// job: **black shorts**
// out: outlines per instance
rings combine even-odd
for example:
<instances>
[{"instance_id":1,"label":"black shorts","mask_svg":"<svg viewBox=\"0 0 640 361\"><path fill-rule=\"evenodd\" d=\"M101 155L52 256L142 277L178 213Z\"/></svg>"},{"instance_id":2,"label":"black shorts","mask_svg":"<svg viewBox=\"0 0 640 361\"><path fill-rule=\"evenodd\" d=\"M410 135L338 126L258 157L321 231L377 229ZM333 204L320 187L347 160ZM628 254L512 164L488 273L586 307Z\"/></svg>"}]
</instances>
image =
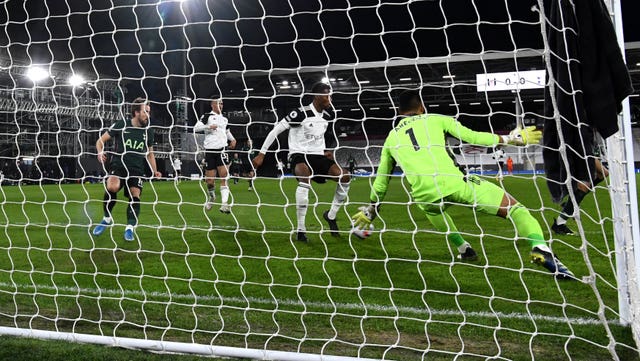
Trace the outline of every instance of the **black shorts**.
<instances>
[{"instance_id":1,"label":"black shorts","mask_svg":"<svg viewBox=\"0 0 640 361\"><path fill-rule=\"evenodd\" d=\"M205 170L214 170L218 168L216 167L222 166L226 166L229 162L229 158L227 154L224 149L207 149L205 152Z\"/></svg>"},{"instance_id":2,"label":"black shorts","mask_svg":"<svg viewBox=\"0 0 640 361\"><path fill-rule=\"evenodd\" d=\"M229 168L229 172L233 174L240 174L242 171L242 165L240 164L236 164L232 163Z\"/></svg>"},{"instance_id":3,"label":"black shorts","mask_svg":"<svg viewBox=\"0 0 640 361\"><path fill-rule=\"evenodd\" d=\"M312 176L312 180L318 183L325 183L327 179L331 179L333 177L329 177L329 169L335 164L336 164L334 160L330 159L324 155L307 155L298 153L294 153L289 156L289 161L291 165L292 169L294 169L298 163L304 163L310 168Z\"/></svg>"},{"instance_id":4,"label":"black shorts","mask_svg":"<svg viewBox=\"0 0 640 361\"><path fill-rule=\"evenodd\" d=\"M243 164L241 167L241 173L245 173L247 174L253 171L254 169L252 165L253 164L247 163L243 163Z\"/></svg>"},{"instance_id":5,"label":"black shorts","mask_svg":"<svg viewBox=\"0 0 640 361\"><path fill-rule=\"evenodd\" d=\"M124 186L122 180L126 181L127 188L139 188L142 192L143 186L143 180L142 175L138 174L134 172L129 172L127 169L119 167L112 167L108 173L109 176L116 176L121 180L120 187L121 190Z\"/></svg>"}]
</instances>

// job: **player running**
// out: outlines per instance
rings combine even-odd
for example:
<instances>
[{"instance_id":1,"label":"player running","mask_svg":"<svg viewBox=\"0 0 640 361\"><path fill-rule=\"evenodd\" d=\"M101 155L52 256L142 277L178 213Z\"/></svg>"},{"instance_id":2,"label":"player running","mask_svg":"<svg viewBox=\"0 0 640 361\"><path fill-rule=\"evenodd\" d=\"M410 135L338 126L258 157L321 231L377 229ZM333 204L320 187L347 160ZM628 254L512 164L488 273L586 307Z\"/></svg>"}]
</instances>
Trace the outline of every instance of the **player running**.
<instances>
[{"instance_id":1,"label":"player running","mask_svg":"<svg viewBox=\"0 0 640 361\"><path fill-rule=\"evenodd\" d=\"M500 136L492 133L472 131L451 117L440 115L427 115L418 91L406 91L400 95L400 117L386 139L382 151L380 163L370 196L371 204L367 207L360 207L360 211L352 217L355 228L366 229L377 214L380 203L384 199L393 169L397 165L403 170L404 176L411 186L411 195L417 204L438 231L447 233L447 238L459 251L458 259L473 261L477 259L477 255L468 242L463 239L446 209L453 204L467 204L484 213L508 219L513 222L519 235L527 239L531 246L531 261L543 266L560 278L574 278L573 274L551 251L544 239L542 230L539 224L526 208L501 188L476 176L468 176L462 172L446 149L446 136L450 135L468 143L480 145L495 146L502 144L524 145L538 143L541 137L541 132L532 127L516 129L506 136Z\"/></svg>"}]
</instances>

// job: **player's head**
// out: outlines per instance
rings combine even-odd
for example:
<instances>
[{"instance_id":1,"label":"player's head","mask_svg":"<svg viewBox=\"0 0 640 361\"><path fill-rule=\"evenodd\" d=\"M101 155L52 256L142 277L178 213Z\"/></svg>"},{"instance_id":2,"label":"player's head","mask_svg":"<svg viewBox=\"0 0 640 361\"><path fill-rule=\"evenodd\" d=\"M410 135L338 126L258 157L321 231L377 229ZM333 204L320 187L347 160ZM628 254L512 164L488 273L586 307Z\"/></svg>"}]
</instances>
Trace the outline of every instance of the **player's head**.
<instances>
[{"instance_id":1,"label":"player's head","mask_svg":"<svg viewBox=\"0 0 640 361\"><path fill-rule=\"evenodd\" d=\"M322 110L331 108L331 85L321 82L317 82L319 83L314 84L311 90L311 93L313 97L313 103L317 109Z\"/></svg>"},{"instance_id":2,"label":"player's head","mask_svg":"<svg viewBox=\"0 0 640 361\"><path fill-rule=\"evenodd\" d=\"M221 96L217 95L212 95L210 104L212 111L213 112L217 114L221 114L223 107L223 101Z\"/></svg>"},{"instance_id":3,"label":"player's head","mask_svg":"<svg viewBox=\"0 0 640 361\"><path fill-rule=\"evenodd\" d=\"M137 97L131 105L131 114L133 118L137 119L139 123L143 126L147 125L149 121L150 107L146 99L141 97Z\"/></svg>"},{"instance_id":4,"label":"player's head","mask_svg":"<svg viewBox=\"0 0 640 361\"><path fill-rule=\"evenodd\" d=\"M425 111L420 95L420 92L417 90L406 90L400 94L399 99L399 112L404 115L413 114L423 114Z\"/></svg>"}]
</instances>

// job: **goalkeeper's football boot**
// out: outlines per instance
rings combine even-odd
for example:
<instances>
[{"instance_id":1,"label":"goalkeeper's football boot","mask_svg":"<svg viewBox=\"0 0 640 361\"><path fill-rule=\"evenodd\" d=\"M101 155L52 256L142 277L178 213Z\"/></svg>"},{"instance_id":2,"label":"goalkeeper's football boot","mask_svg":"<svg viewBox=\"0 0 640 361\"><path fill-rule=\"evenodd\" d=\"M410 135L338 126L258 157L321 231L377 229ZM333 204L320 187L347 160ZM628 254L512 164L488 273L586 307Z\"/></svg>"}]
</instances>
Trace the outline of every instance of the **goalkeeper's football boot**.
<instances>
[{"instance_id":1,"label":"goalkeeper's football boot","mask_svg":"<svg viewBox=\"0 0 640 361\"><path fill-rule=\"evenodd\" d=\"M555 220L551 228L554 232L555 234L560 235L575 235L575 233L569 228L568 228L566 224L557 224L557 220L556 222Z\"/></svg>"},{"instance_id":2,"label":"goalkeeper's football boot","mask_svg":"<svg viewBox=\"0 0 640 361\"><path fill-rule=\"evenodd\" d=\"M472 247L467 247L467 248L464 253L462 253L458 254L457 258L462 261L465 262L470 262L477 261L478 259L478 255Z\"/></svg>"},{"instance_id":3,"label":"goalkeeper's football boot","mask_svg":"<svg viewBox=\"0 0 640 361\"><path fill-rule=\"evenodd\" d=\"M323 213L323 217L328 224L331 231L331 235L334 237L338 237L340 236L339 229L337 223L335 219L330 219L328 214L329 212L328 210Z\"/></svg>"},{"instance_id":4,"label":"goalkeeper's football boot","mask_svg":"<svg viewBox=\"0 0 640 361\"><path fill-rule=\"evenodd\" d=\"M126 228L124 234L124 240L130 242L135 240L135 236L133 228Z\"/></svg>"},{"instance_id":5,"label":"goalkeeper's football boot","mask_svg":"<svg viewBox=\"0 0 640 361\"><path fill-rule=\"evenodd\" d=\"M230 214L231 212L231 206L227 204L223 204L220 208L219 211L222 213L226 214Z\"/></svg>"},{"instance_id":6,"label":"goalkeeper's football boot","mask_svg":"<svg viewBox=\"0 0 640 361\"><path fill-rule=\"evenodd\" d=\"M298 231L297 234L296 240L302 242L307 243L308 241L306 234L306 232L302 231Z\"/></svg>"},{"instance_id":7,"label":"goalkeeper's football boot","mask_svg":"<svg viewBox=\"0 0 640 361\"><path fill-rule=\"evenodd\" d=\"M103 219L93 230L92 233L94 236L98 236L102 234L110 224Z\"/></svg>"},{"instance_id":8,"label":"goalkeeper's football boot","mask_svg":"<svg viewBox=\"0 0 640 361\"><path fill-rule=\"evenodd\" d=\"M541 250L537 247L534 247L530 253L532 263L540 264L554 274L556 278L561 279L575 279L574 275L554 254Z\"/></svg>"}]
</instances>

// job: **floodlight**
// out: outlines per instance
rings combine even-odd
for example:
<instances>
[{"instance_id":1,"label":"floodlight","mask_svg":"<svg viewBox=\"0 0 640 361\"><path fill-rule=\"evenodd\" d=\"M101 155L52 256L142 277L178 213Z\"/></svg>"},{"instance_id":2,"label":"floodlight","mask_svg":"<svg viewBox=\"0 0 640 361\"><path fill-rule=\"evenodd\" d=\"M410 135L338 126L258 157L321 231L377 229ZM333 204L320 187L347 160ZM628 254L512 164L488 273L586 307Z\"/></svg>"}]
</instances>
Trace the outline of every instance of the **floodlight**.
<instances>
[{"instance_id":1,"label":"floodlight","mask_svg":"<svg viewBox=\"0 0 640 361\"><path fill-rule=\"evenodd\" d=\"M74 86L74 87L79 86L85 83L85 79L80 75L76 74L74 74L68 79L69 85Z\"/></svg>"},{"instance_id":2,"label":"floodlight","mask_svg":"<svg viewBox=\"0 0 640 361\"><path fill-rule=\"evenodd\" d=\"M50 75L48 71L47 70L40 67L31 67L27 70L26 75L27 77L34 82L37 82L46 78Z\"/></svg>"}]
</instances>

